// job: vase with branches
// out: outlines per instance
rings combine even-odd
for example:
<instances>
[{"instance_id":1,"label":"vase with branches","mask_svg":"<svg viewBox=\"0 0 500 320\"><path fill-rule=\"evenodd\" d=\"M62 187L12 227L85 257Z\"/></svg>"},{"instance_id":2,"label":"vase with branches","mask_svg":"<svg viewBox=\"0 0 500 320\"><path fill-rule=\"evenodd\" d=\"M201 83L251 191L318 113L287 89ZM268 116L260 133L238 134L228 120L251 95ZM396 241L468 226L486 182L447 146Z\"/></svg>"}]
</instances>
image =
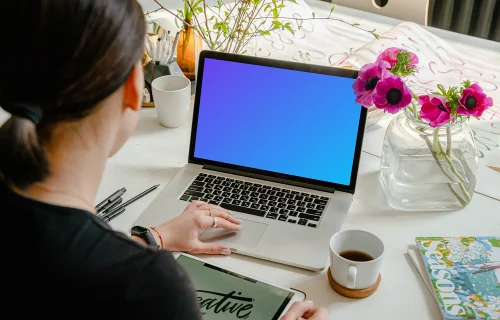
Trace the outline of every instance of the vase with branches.
<instances>
[{"instance_id":1,"label":"vase with branches","mask_svg":"<svg viewBox=\"0 0 500 320\"><path fill-rule=\"evenodd\" d=\"M283 9L290 5L297 5L297 0L237 0L230 3L224 0L217 0L216 6L209 6L206 0L182 0L185 8L175 12L163 6L160 1L155 0L161 9L170 13L186 28L192 27L194 34L201 39L207 49L216 51L239 54L245 54L249 43L257 37L269 35L274 31L281 30L293 33L301 29L302 22L306 20L336 20L350 25L355 28L368 32L378 39L376 30L368 30L363 28L357 23L351 23L338 19L333 19L332 14L334 10L334 6L330 9L330 14L325 17L317 17L314 13L309 17L297 17L283 15Z\"/></svg>"}]
</instances>

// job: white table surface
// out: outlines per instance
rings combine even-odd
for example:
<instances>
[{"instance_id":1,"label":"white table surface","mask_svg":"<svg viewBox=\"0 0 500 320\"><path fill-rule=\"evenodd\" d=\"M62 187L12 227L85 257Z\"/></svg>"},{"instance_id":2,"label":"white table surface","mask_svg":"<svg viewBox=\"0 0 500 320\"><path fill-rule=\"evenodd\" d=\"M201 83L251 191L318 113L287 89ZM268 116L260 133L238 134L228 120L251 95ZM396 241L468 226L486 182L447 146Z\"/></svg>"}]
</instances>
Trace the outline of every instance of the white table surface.
<instances>
[{"instance_id":1,"label":"white table surface","mask_svg":"<svg viewBox=\"0 0 500 320\"><path fill-rule=\"evenodd\" d=\"M341 229L362 229L376 234L384 241L386 249L382 270L382 281L378 290L371 297L361 300L353 300L340 296L329 287L325 268L321 274L235 254L228 257L218 256L202 256L208 260L281 285L299 289L307 293L307 298L313 300L316 305L326 307L329 311L329 319L391 319L420 320L441 318L439 308L415 269L405 254L409 246L413 245L416 236L498 235L500 228L500 201L479 194L475 195L471 204L461 211L441 213L399 212L389 207L384 197L378 178L380 159L376 156L363 152L361 160L358 182L353 204ZM141 110L139 123L134 134L124 147L109 160L97 198L103 198L122 187L127 187L129 197L155 184L161 184L159 189L131 205L126 212L111 222L113 228L128 233L134 222L187 161L190 131L190 119L185 126L175 129L166 129L160 125L154 109ZM436 34L455 43L462 43L496 52L499 44L435 29ZM354 15L391 26L398 24L398 20L346 8L337 7L337 13ZM329 3L315 3L317 10L329 8ZM367 131L367 139L371 132ZM327 246L328 242L320 245Z\"/></svg>"},{"instance_id":2,"label":"white table surface","mask_svg":"<svg viewBox=\"0 0 500 320\"><path fill-rule=\"evenodd\" d=\"M362 229L376 234L384 241L386 249L382 271L382 281L378 290L369 298L357 301L345 298L334 292L329 286L325 269L321 274L235 254L228 257L218 256L203 256L208 260L284 286L297 288L307 293L307 298L329 309L331 319L402 319L411 320L440 319L439 309L417 272L410 263L405 254L409 245L413 245L416 236L425 236L496 235L500 229L500 201L476 194L471 204L466 208L458 212L436 213L400 212L388 207L378 180L379 158L363 152L354 202L341 229ZM154 109L148 108L140 111L140 119L135 133L122 149L109 160L97 199L103 198L122 187L127 187L129 197L155 184L161 184L158 190L129 206L125 212L111 222L113 228L127 233L135 221L186 162L189 147L190 121L181 128L167 129L160 125Z\"/></svg>"}]
</instances>

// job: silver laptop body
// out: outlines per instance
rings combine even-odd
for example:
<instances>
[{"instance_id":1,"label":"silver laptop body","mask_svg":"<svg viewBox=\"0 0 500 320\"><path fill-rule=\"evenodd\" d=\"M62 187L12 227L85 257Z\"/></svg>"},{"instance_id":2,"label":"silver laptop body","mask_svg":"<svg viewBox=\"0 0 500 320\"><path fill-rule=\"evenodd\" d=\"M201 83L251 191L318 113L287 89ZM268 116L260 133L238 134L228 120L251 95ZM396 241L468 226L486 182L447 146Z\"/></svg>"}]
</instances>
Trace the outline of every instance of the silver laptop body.
<instances>
[{"instance_id":1,"label":"silver laptop body","mask_svg":"<svg viewBox=\"0 0 500 320\"><path fill-rule=\"evenodd\" d=\"M203 241L224 243L237 253L310 270L321 271L327 264L329 253L329 238L339 230L353 200L366 117L366 110L354 102L352 84L357 76L356 71L208 51L203 51L200 56L188 165L184 166L134 224L145 226L157 225L182 213L191 200L203 200L226 208L242 221L242 229L238 232L230 232L220 229L205 229L200 236ZM285 79L276 101L258 85L252 86L255 81L266 81L271 91L273 82L278 83ZM266 112L279 101L284 101L284 113L272 114ZM240 94L226 94L231 86L235 89L246 87ZM301 110L311 105L326 105L317 110ZM306 87L301 95L301 84ZM298 86L289 88L294 82Z\"/></svg>"}]
</instances>

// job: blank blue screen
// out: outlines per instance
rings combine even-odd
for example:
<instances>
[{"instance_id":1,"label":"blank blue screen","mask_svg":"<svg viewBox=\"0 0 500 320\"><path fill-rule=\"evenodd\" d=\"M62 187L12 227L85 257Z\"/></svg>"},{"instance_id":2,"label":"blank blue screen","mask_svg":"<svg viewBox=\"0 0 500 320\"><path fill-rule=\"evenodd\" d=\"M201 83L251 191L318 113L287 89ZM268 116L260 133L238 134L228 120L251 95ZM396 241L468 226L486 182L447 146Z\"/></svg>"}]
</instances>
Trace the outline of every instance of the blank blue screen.
<instances>
[{"instance_id":1,"label":"blank blue screen","mask_svg":"<svg viewBox=\"0 0 500 320\"><path fill-rule=\"evenodd\" d=\"M361 114L361 106L356 104L352 86L354 79L233 62L223 61L205 58L194 153L194 157L230 164L345 185L350 183L359 123Z\"/></svg>"}]
</instances>

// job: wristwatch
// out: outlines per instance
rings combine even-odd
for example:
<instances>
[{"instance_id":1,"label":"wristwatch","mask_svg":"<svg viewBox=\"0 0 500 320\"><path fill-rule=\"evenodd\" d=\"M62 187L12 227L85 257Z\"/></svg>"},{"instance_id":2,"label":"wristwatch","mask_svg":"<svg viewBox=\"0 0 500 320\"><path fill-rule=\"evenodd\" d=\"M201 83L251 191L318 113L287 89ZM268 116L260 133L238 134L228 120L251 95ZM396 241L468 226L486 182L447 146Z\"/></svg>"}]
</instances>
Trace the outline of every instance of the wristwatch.
<instances>
[{"instance_id":1,"label":"wristwatch","mask_svg":"<svg viewBox=\"0 0 500 320\"><path fill-rule=\"evenodd\" d=\"M160 247L157 243L153 235L149 229L141 226L134 226L131 230L131 235L136 236L142 239L151 247L156 248L160 248Z\"/></svg>"}]
</instances>

